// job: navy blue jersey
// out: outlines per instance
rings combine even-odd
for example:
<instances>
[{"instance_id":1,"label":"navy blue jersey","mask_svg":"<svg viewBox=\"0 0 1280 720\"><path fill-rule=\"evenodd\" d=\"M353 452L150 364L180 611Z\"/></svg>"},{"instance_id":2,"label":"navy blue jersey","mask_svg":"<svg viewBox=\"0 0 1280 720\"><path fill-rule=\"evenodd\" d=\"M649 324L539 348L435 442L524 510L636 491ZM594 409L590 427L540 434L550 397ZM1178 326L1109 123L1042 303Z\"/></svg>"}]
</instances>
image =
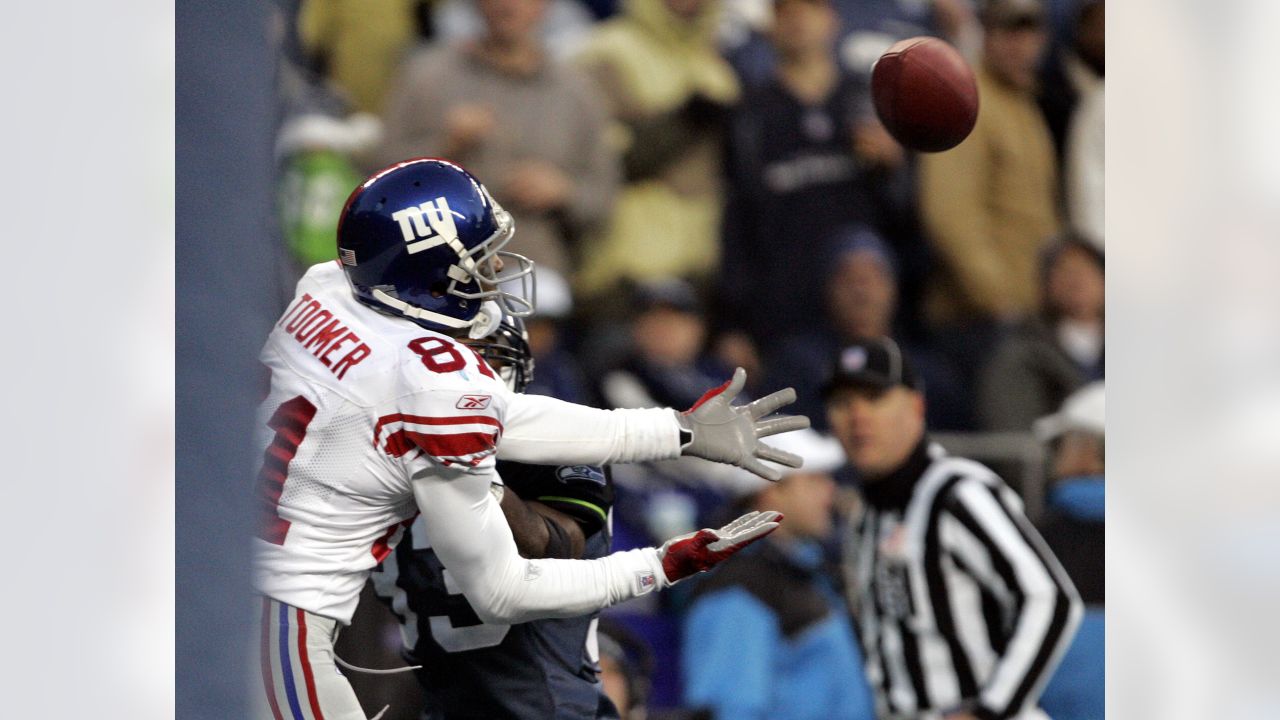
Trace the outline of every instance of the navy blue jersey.
<instances>
[{"instance_id":1,"label":"navy blue jersey","mask_svg":"<svg viewBox=\"0 0 1280 720\"><path fill-rule=\"evenodd\" d=\"M721 277L728 307L738 308L737 321L763 344L783 327L792 332L824 326L823 280L830 270L824 247L837 231L853 223L873 224L875 214L869 177L853 153L853 129L867 95L864 86L846 75L824 101L810 106L800 101L776 79L750 90L732 117L727 156L728 199L723 226L724 260ZM803 281L779 283L778 268L787 268L787 276Z\"/></svg>"},{"instance_id":2,"label":"navy blue jersey","mask_svg":"<svg viewBox=\"0 0 1280 720\"><path fill-rule=\"evenodd\" d=\"M421 720L550 720L599 720L619 717L597 681L598 667L587 651L588 637L594 633L595 615L566 619L549 619L509 626L483 624L426 542L424 530L411 526L394 553L374 574L374 588L401 621L407 662L424 666L416 674L428 700ZM528 500L540 500L572 515L582 523L587 539L583 558L597 558L609 554L610 538L605 518L612 500L612 487L600 469L582 466L530 466L499 462L499 471L508 489Z\"/></svg>"}]
</instances>

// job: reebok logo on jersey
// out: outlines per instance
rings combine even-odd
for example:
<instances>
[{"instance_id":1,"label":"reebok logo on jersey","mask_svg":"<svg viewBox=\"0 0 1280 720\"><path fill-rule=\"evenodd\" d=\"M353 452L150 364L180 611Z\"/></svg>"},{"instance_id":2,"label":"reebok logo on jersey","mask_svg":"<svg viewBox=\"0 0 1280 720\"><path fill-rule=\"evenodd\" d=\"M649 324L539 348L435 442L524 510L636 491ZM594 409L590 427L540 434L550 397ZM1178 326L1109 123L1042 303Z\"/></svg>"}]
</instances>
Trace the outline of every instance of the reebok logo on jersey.
<instances>
[{"instance_id":1,"label":"reebok logo on jersey","mask_svg":"<svg viewBox=\"0 0 1280 720\"><path fill-rule=\"evenodd\" d=\"M490 395L463 395L456 404L454 408L468 410L480 410L488 408L492 398Z\"/></svg>"},{"instance_id":2,"label":"reebok logo on jersey","mask_svg":"<svg viewBox=\"0 0 1280 720\"><path fill-rule=\"evenodd\" d=\"M526 565L526 569L524 575L524 581L532 581L538 579L542 574L542 568L530 560Z\"/></svg>"},{"instance_id":3,"label":"reebok logo on jersey","mask_svg":"<svg viewBox=\"0 0 1280 720\"><path fill-rule=\"evenodd\" d=\"M407 207L393 213L392 218L398 222L409 254L413 254L441 245L457 241L458 234L452 213L445 197L441 196L434 200Z\"/></svg>"}]
</instances>

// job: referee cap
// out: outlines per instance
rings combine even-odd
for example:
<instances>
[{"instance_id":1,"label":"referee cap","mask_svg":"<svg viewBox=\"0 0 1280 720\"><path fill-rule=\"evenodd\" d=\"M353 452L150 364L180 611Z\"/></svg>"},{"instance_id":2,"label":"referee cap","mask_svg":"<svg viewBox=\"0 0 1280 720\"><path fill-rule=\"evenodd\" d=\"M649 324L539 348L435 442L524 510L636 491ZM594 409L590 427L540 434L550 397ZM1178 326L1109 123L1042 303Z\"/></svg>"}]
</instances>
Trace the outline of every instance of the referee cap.
<instances>
[{"instance_id":1,"label":"referee cap","mask_svg":"<svg viewBox=\"0 0 1280 720\"><path fill-rule=\"evenodd\" d=\"M828 379L823 388L823 397L827 399L836 388L854 386L887 389L899 385L917 391L922 389L919 379L905 354L894 340L888 337L862 339L844 346L836 353Z\"/></svg>"}]
</instances>

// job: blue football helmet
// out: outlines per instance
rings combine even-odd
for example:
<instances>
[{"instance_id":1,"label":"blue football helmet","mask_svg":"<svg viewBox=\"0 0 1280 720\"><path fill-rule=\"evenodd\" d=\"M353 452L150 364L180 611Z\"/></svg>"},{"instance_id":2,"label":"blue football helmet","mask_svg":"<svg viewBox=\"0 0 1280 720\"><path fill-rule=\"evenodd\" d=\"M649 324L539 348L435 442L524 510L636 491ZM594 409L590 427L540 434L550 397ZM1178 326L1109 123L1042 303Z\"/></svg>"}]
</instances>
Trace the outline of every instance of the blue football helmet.
<instances>
[{"instance_id":1,"label":"blue football helmet","mask_svg":"<svg viewBox=\"0 0 1280 720\"><path fill-rule=\"evenodd\" d=\"M487 319L496 321L498 311L517 318L532 315L535 303L532 260L501 249L513 238L514 221L473 175L456 165L441 159L419 158L398 163L376 173L353 191L343 210L338 227L339 260L358 299L377 310L406 318L433 331L468 329L486 319L477 317L486 301L496 302L498 308L488 308Z\"/></svg>"}]
</instances>

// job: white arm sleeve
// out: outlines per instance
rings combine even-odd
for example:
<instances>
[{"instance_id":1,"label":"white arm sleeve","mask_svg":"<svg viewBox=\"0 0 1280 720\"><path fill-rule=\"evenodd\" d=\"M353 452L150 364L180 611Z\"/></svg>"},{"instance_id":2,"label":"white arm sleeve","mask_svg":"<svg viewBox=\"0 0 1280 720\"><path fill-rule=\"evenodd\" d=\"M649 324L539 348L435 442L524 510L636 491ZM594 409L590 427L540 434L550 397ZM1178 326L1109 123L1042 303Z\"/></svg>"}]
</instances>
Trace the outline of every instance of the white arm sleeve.
<instances>
[{"instance_id":1,"label":"white arm sleeve","mask_svg":"<svg viewBox=\"0 0 1280 720\"><path fill-rule=\"evenodd\" d=\"M543 396L512 394L509 399L504 434L498 450L498 458L534 464L603 464L672 459L680 456L681 450L677 412L668 408L604 410L574 404Z\"/></svg>"},{"instance_id":2,"label":"white arm sleeve","mask_svg":"<svg viewBox=\"0 0 1280 720\"><path fill-rule=\"evenodd\" d=\"M655 547L621 552L593 560L524 559L519 555L508 524L488 486L496 477L491 460L485 467L467 468L456 465L420 471L413 478L414 494L423 516L431 545L481 619L487 623L514 624L542 618L580 616L668 585Z\"/></svg>"}]
</instances>

